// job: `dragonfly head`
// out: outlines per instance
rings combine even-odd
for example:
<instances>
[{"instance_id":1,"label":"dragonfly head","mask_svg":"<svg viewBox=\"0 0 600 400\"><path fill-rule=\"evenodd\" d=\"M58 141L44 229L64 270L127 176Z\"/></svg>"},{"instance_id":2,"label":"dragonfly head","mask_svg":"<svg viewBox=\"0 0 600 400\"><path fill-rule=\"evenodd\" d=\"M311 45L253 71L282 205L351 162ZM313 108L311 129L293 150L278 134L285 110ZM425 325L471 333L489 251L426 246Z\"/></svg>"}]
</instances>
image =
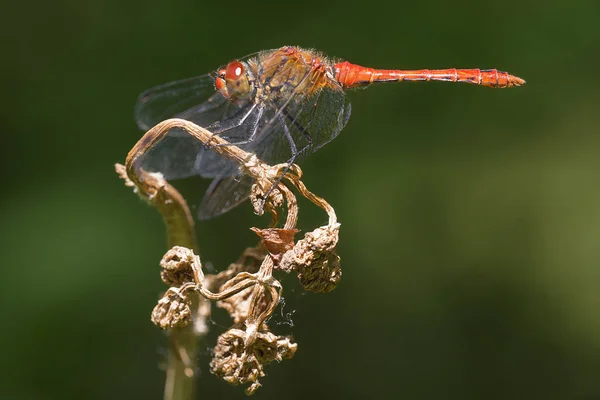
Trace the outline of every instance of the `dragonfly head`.
<instances>
[{"instance_id":1,"label":"dragonfly head","mask_svg":"<svg viewBox=\"0 0 600 400\"><path fill-rule=\"evenodd\" d=\"M252 90L252 85L250 81L248 72L245 66L242 62L236 60L229 63L226 67L219 70L215 82L216 89L225 97L231 100L238 99L244 99L250 97Z\"/></svg>"}]
</instances>

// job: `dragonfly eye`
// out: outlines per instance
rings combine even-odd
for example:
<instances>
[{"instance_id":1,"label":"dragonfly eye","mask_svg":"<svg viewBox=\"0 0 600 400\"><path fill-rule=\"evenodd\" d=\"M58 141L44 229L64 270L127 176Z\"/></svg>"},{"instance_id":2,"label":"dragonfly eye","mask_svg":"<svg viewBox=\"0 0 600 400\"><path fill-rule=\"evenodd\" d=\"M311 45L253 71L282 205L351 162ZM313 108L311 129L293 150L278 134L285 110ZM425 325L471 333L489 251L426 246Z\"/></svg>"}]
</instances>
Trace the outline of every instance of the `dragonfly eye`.
<instances>
[{"instance_id":1,"label":"dragonfly eye","mask_svg":"<svg viewBox=\"0 0 600 400\"><path fill-rule=\"evenodd\" d=\"M236 60L229 63L226 68L225 73L225 79L228 81L236 81L241 78L243 74L244 76L245 70L244 65L240 62Z\"/></svg>"},{"instance_id":2,"label":"dragonfly eye","mask_svg":"<svg viewBox=\"0 0 600 400\"><path fill-rule=\"evenodd\" d=\"M226 83L224 79L220 77L217 77L215 80L215 85L217 90L222 91L225 89L226 85Z\"/></svg>"},{"instance_id":3,"label":"dragonfly eye","mask_svg":"<svg viewBox=\"0 0 600 400\"><path fill-rule=\"evenodd\" d=\"M236 60L229 63L225 69L224 80L226 85L226 89L221 90L222 93L226 91L227 93L226 97L233 99L248 99L252 92L252 85L249 79L248 73L246 72L244 64ZM217 83L217 89L219 84Z\"/></svg>"}]
</instances>

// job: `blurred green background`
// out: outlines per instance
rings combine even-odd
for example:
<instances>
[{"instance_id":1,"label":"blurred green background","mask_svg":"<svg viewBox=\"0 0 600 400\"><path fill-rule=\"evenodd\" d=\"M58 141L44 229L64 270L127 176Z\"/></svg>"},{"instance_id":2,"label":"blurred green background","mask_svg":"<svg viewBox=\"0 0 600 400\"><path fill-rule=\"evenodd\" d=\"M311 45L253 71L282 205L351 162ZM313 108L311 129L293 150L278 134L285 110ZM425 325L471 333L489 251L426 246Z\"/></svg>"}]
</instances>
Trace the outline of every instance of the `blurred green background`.
<instances>
[{"instance_id":1,"label":"blurred green background","mask_svg":"<svg viewBox=\"0 0 600 400\"><path fill-rule=\"evenodd\" d=\"M293 312L293 328L280 316L273 318L275 332L293 333L300 346L295 359L270 366L257 397L267 399L343 398L466 399L600 399L600 84L600 4L596 1L442 1L381 3L305 1L301 2L97 1L14 2L3 7L0 119L2 195L0 199L0 304L2 309L0 391L1 399L161 399L164 376L159 367L164 354L165 337L148 319L162 286L157 262L167 248L161 218L127 189L112 171L142 134L133 123L133 106L138 93L156 84L209 72L230 60L255 51L290 44L316 48L331 56L378 68L477 67L503 69L527 79L526 87L504 90L440 83L388 84L349 93L354 113L342 135L303 163L307 186L334 204L342 225L339 249L344 274L339 288L327 295L304 295L290 278L285 280L286 313ZM257 238L247 228L264 223L245 205L224 216L197 226L203 260L221 270ZM209 374L208 364L215 337L227 328L228 319L218 313L210 337L201 346L198 398L244 398L242 388L230 386ZM300 227L305 231L327 221L319 210L302 202ZM199 200L207 182L183 182L191 199Z\"/></svg>"}]
</instances>

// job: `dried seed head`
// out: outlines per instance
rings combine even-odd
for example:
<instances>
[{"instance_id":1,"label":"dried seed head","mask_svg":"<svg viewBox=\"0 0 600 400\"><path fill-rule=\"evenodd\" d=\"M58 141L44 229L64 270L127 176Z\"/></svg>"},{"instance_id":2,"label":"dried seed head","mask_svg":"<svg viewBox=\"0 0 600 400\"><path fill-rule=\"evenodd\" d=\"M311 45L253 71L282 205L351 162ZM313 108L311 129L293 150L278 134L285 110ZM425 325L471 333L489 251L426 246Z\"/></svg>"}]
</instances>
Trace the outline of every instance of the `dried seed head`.
<instances>
[{"instance_id":1,"label":"dried seed head","mask_svg":"<svg viewBox=\"0 0 600 400\"><path fill-rule=\"evenodd\" d=\"M192 250L181 246L173 246L163 257L160 263L161 267L161 277L164 283L170 286L180 286L188 282L195 282L194 269L201 274L199 257L195 255ZM196 282L199 284L202 282Z\"/></svg>"},{"instance_id":2,"label":"dried seed head","mask_svg":"<svg viewBox=\"0 0 600 400\"><path fill-rule=\"evenodd\" d=\"M152 312L151 319L153 323L163 329L167 329L187 326L191 320L191 298L183 293L177 288L170 288L160 300Z\"/></svg>"},{"instance_id":3,"label":"dried seed head","mask_svg":"<svg viewBox=\"0 0 600 400\"><path fill-rule=\"evenodd\" d=\"M240 329L233 328L219 336L214 351L214 357L210 364L211 372L233 385L252 383L246 390L246 394L251 395L261 386L259 380L264 375L264 366L275 360L280 361L284 358L292 358L297 349L297 344L292 342L291 337L277 336L268 331L255 332L255 341L247 340L247 332Z\"/></svg>"},{"instance_id":4,"label":"dried seed head","mask_svg":"<svg viewBox=\"0 0 600 400\"><path fill-rule=\"evenodd\" d=\"M295 270L301 282L306 289L314 292L325 293L333 290L341 278L340 258L335 252L335 247L338 241L339 228L340 224L336 224L318 228L311 232L307 233L303 239L297 242L295 246L284 254L279 264L279 268L286 271Z\"/></svg>"},{"instance_id":5,"label":"dried seed head","mask_svg":"<svg viewBox=\"0 0 600 400\"><path fill-rule=\"evenodd\" d=\"M282 207L284 203L284 196L281 191L278 187L274 187L269 195L269 197L265 200L266 195L271 186L270 180L267 185L260 185L256 183L252 186L250 197L251 203L256 214L261 215L264 211L264 209L271 210ZM264 186L267 188L266 190L262 187Z\"/></svg>"},{"instance_id":6,"label":"dried seed head","mask_svg":"<svg viewBox=\"0 0 600 400\"><path fill-rule=\"evenodd\" d=\"M340 257L335 253L323 253L319 258L313 261L310 265L301 267L297 269L298 275L300 282L306 290L318 293L325 293L329 292L335 288L341 279L342 273L340 266Z\"/></svg>"}]
</instances>

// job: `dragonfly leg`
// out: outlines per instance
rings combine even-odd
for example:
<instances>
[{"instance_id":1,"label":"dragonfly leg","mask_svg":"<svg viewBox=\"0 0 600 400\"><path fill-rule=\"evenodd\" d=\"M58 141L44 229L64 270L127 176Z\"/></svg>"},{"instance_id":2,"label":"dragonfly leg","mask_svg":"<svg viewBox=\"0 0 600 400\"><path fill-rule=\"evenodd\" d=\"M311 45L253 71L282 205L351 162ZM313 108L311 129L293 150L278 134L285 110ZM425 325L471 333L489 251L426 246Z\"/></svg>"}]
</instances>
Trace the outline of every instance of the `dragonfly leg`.
<instances>
[{"instance_id":1,"label":"dragonfly leg","mask_svg":"<svg viewBox=\"0 0 600 400\"><path fill-rule=\"evenodd\" d=\"M248 109L242 108L235 114L231 117L224 121L226 124L221 124L221 122L216 123L209 126L206 129L213 133L213 136L220 136L225 132L238 127L242 125L254 111L258 104L254 104ZM209 150L209 149L214 146L210 144L210 139L204 146L205 150ZM262 114L262 108L259 109L259 114ZM259 118L257 118L255 124L258 124Z\"/></svg>"},{"instance_id":2,"label":"dragonfly leg","mask_svg":"<svg viewBox=\"0 0 600 400\"><path fill-rule=\"evenodd\" d=\"M264 107L260 107L258 110L256 119L253 123L251 133L248 139L237 142L233 142L214 145L210 147L229 146L236 146L250 143L255 140L256 135L258 131L260 120L264 111Z\"/></svg>"},{"instance_id":3,"label":"dragonfly leg","mask_svg":"<svg viewBox=\"0 0 600 400\"><path fill-rule=\"evenodd\" d=\"M295 158L298 154L296 145L291 135L291 133L281 114L278 114L278 118L283 128L285 136L289 143L291 151L292 157L293 158ZM286 111L282 110L282 113Z\"/></svg>"},{"instance_id":4,"label":"dragonfly leg","mask_svg":"<svg viewBox=\"0 0 600 400\"><path fill-rule=\"evenodd\" d=\"M265 203L269 196L276 187L281 181L285 175L289 170L293 164L296 158L309 148L313 144L311 143L307 144L299 151L288 160L285 167L279 175L275 182L271 186L265 195L261 207L261 211L264 207Z\"/></svg>"},{"instance_id":5,"label":"dragonfly leg","mask_svg":"<svg viewBox=\"0 0 600 400\"><path fill-rule=\"evenodd\" d=\"M286 161L286 166L279 175L279 176L266 193L262 202L261 209L263 209L265 203L269 196L275 188L281 181L285 175L289 170L298 156L299 156L307 150L312 146L312 137L303 129L299 123L297 126L301 131L311 139L309 141L299 152L295 143L293 140L291 133L282 116L279 115L281 125L282 125L285 135L289 142L292 154L291 158Z\"/></svg>"}]
</instances>

